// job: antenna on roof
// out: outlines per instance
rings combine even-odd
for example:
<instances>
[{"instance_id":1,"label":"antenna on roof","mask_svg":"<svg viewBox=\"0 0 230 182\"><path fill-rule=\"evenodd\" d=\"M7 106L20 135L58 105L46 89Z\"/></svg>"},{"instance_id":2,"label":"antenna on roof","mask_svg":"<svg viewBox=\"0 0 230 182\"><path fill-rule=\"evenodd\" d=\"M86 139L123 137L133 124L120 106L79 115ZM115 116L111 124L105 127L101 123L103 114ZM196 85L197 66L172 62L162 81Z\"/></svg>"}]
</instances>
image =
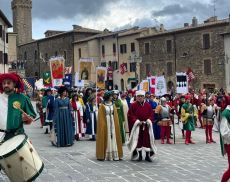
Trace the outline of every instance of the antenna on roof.
<instances>
[{"instance_id":1,"label":"antenna on roof","mask_svg":"<svg viewBox=\"0 0 230 182\"><path fill-rule=\"evenodd\" d=\"M216 4L217 0L213 0L213 6L214 18L216 15Z\"/></svg>"}]
</instances>

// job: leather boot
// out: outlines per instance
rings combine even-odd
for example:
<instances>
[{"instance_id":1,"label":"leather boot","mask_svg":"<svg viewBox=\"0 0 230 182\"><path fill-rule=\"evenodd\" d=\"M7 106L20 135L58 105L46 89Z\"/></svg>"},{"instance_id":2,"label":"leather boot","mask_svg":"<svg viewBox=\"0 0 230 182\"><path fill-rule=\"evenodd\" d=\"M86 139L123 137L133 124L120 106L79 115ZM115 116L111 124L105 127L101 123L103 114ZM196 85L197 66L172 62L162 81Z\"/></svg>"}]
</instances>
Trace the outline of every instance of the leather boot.
<instances>
[{"instance_id":1,"label":"leather boot","mask_svg":"<svg viewBox=\"0 0 230 182\"><path fill-rule=\"evenodd\" d=\"M146 154L145 161L152 162L152 159L150 157L150 152L146 152Z\"/></svg>"},{"instance_id":2,"label":"leather boot","mask_svg":"<svg viewBox=\"0 0 230 182\"><path fill-rule=\"evenodd\" d=\"M189 145L189 131L187 129L185 135L186 135L185 138L185 144L188 145Z\"/></svg>"},{"instance_id":3,"label":"leather boot","mask_svg":"<svg viewBox=\"0 0 230 182\"><path fill-rule=\"evenodd\" d=\"M142 161L142 151L137 152L139 153L139 156L138 161Z\"/></svg>"}]
</instances>

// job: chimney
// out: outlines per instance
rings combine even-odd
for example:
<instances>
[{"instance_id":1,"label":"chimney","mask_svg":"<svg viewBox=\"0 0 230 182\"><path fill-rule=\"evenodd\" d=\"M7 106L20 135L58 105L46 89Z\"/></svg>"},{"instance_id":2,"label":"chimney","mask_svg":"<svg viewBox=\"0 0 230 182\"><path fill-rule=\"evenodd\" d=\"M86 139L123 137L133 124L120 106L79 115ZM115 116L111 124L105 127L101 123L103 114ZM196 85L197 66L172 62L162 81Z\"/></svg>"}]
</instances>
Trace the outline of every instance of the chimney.
<instances>
[{"instance_id":1,"label":"chimney","mask_svg":"<svg viewBox=\"0 0 230 182\"><path fill-rule=\"evenodd\" d=\"M77 25L73 24L75 25L71 25L73 26L73 29L78 29L83 28L81 26Z\"/></svg>"},{"instance_id":2,"label":"chimney","mask_svg":"<svg viewBox=\"0 0 230 182\"><path fill-rule=\"evenodd\" d=\"M189 27L189 23L184 23L184 27Z\"/></svg>"},{"instance_id":3,"label":"chimney","mask_svg":"<svg viewBox=\"0 0 230 182\"><path fill-rule=\"evenodd\" d=\"M160 24L160 32L164 32L164 25L162 24Z\"/></svg>"},{"instance_id":4,"label":"chimney","mask_svg":"<svg viewBox=\"0 0 230 182\"><path fill-rule=\"evenodd\" d=\"M192 27L196 27L198 25L198 21L196 17L193 17L192 22Z\"/></svg>"}]
</instances>

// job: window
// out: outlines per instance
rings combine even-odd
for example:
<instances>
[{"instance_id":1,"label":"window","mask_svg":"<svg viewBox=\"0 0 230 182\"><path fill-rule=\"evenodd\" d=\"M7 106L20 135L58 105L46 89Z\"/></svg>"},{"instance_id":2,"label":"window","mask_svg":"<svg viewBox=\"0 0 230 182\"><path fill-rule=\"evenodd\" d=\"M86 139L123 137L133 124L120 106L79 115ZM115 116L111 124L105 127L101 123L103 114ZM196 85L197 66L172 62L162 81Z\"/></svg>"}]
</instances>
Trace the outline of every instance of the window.
<instances>
[{"instance_id":1,"label":"window","mask_svg":"<svg viewBox=\"0 0 230 182\"><path fill-rule=\"evenodd\" d=\"M120 47L120 53L122 54L127 53L127 49L126 44L121 44Z\"/></svg>"},{"instance_id":2,"label":"window","mask_svg":"<svg viewBox=\"0 0 230 182\"><path fill-rule=\"evenodd\" d=\"M4 53L4 64L8 64L8 54L6 53Z\"/></svg>"},{"instance_id":3,"label":"window","mask_svg":"<svg viewBox=\"0 0 230 182\"><path fill-rule=\"evenodd\" d=\"M146 64L146 76L150 74L148 73L151 73L151 65L150 64Z\"/></svg>"},{"instance_id":4,"label":"window","mask_svg":"<svg viewBox=\"0 0 230 182\"><path fill-rule=\"evenodd\" d=\"M116 50L116 44L114 42L113 47L113 53L115 56Z\"/></svg>"},{"instance_id":5,"label":"window","mask_svg":"<svg viewBox=\"0 0 230 182\"><path fill-rule=\"evenodd\" d=\"M211 66L211 60L210 59L206 59L205 61L204 59L204 74L206 75L210 75L212 73Z\"/></svg>"},{"instance_id":6,"label":"window","mask_svg":"<svg viewBox=\"0 0 230 182\"><path fill-rule=\"evenodd\" d=\"M134 52L135 50L135 43L131 43L131 52Z\"/></svg>"},{"instance_id":7,"label":"window","mask_svg":"<svg viewBox=\"0 0 230 182\"><path fill-rule=\"evenodd\" d=\"M111 65L113 69L113 70L117 70L118 68L118 66L117 61L113 61L111 64Z\"/></svg>"},{"instance_id":8,"label":"window","mask_svg":"<svg viewBox=\"0 0 230 182\"><path fill-rule=\"evenodd\" d=\"M81 48L79 48L78 50L79 60L81 57Z\"/></svg>"},{"instance_id":9,"label":"window","mask_svg":"<svg viewBox=\"0 0 230 182\"><path fill-rule=\"evenodd\" d=\"M166 43L166 47L167 53L172 53L172 40L167 40Z\"/></svg>"},{"instance_id":10,"label":"window","mask_svg":"<svg viewBox=\"0 0 230 182\"><path fill-rule=\"evenodd\" d=\"M6 43L8 43L9 34L7 32L6 37Z\"/></svg>"},{"instance_id":11,"label":"window","mask_svg":"<svg viewBox=\"0 0 230 182\"><path fill-rule=\"evenodd\" d=\"M24 60L27 60L27 52L25 50L24 55Z\"/></svg>"},{"instance_id":12,"label":"window","mask_svg":"<svg viewBox=\"0 0 230 182\"><path fill-rule=\"evenodd\" d=\"M104 67L106 67L106 62L101 62L101 66Z\"/></svg>"},{"instance_id":13,"label":"window","mask_svg":"<svg viewBox=\"0 0 230 182\"><path fill-rule=\"evenodd\" d=\"M150 52L150 44L149 43L145 43L144 45L145 49L145 53L147 56Z\"/></svg>"},{"instance_id":14,"label":"window","mask_svg":"<svg viewBox=\"0 0 230 182\"><path fill-rule=\"evenodd\" d=\"M56 50L55 52L55 56L58 56L58 52Z\"/></svg>"},{"instance_id":15,"label":"window","mask_svg":"<svg viewBox=\"0 0 230 182\"><path fill-rule=\"evenodd\" d=\"M136 70L136 63L134 62L135 63L130 63L130 72L135 72Z\"/></svg>"},{"instance_id":16,"label":"window","mask_svg":"<svg viewBox=\"0 0 230 182\"><path fill-rule=\"evenodd\" d=\"M67 53L68 52L64 51L64 58L66 61L67 57Z\"/></svg>"},{"instance_id":17,"label":"window","mask_svg":"<svg viewBox=\"0 0 230 182\"><path fill-rule=\"evenodd\" d=\"M105 54L105 47L106 46L102 45L102 55L104 58Z\"/></svg>"},{"instance_id":18,"label":"window","mask_svg":"<svg viewBox=\"0 0 230 182\"><path fill-rule=\"evenodd\" d=\"M3 64L3 53L4 52L0 51L0 64Z\"/></svg>"},{"instance_id":19,"label":"window","mask_svg":"<svg viewBox=\"0 0 230 182\"><path fill-rule=\"evenodd\" d=\"M36 49L34 52L34 60L36 63L38 56L37 54L38 54Z\"/></svg>"},{"instance_id":20,"label":"window","mask_svg":"<svg viewBox=\"0 0 230 182\"><path fill-rule=\"evenodd\" d=\"M48 53L45 53L45 61L48 62Z\"/></svg>"},{"instance_id":21,"label":"window","mask_svg":"<svg viewBox=\"0 0 230 182\"><path fill-rule=\"evenodd\" d=\"M2 38L3 28L2 30L2 25L0 25L0 38Z\"/></svg>"},{"instance_id":22,"label":"window","mask_svg":"<svg viewBox=\"0 0 230 182\"><path fill-rule=\"evenodd\" d=\"M172 62L168 62L167 65L167 76L172 76L173 74L172 66Z\"/></svg>"},{"instance_id":23,"label":"window","mask_svg":"<svg viewBox=\"0 0 230 182\"><path fill-rule=\"evenodd\" d=\"M210 34L203 34L203 48L205 49L209 49L210 47Z\"/></svg>"}]
</instances>

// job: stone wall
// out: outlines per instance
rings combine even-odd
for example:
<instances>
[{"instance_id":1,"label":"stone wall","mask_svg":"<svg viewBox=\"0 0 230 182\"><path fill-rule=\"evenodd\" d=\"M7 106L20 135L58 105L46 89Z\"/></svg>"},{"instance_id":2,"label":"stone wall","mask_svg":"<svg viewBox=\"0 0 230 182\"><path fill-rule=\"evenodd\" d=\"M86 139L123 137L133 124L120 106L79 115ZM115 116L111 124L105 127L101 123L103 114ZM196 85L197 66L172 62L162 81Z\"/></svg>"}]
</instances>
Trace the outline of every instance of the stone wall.
<instances>
[{"instance_id":1,"label":"stone wall","mask_svg":"<svg viewBox=\"0 0 230 182\"><path fill-rule=\"evenodd\" d=\"M176 80L175 76L176 72L186 72L189 66L193 71L196 78L192 81L191 85L197 89L201 88L206 84L215 84L215 87L219 88L221 87L226 88L225 77L224 64L222 63L224 59L224 42L223 38L219 33L225 32L230 29L229 27L229 23L224 23L213 26L203 26L202 28L192 29L188 29L185 31L181 31L161 34L150 37L139 39L140 47L140 53L142 57L141 71L140 71L142 79L146 77L146 66L151 68L151 73L154 75L160 75L165 74L167 82L172 81L175 86ZM204 59L210 59L212 63L211 67L213 72L209 75L204 74ZM203 34L207 33L211 34L210 35L210 45L211 45L209 49L203 49ZM166 40L172 40L172 52L167 54L166 47ZM167 74L167 65L168 61L172 63L172 69L173 73L171 76ZM144 46L148 41L150 44L150 54L145 56L145 50Z\"/></svg>"}]
</instances>

